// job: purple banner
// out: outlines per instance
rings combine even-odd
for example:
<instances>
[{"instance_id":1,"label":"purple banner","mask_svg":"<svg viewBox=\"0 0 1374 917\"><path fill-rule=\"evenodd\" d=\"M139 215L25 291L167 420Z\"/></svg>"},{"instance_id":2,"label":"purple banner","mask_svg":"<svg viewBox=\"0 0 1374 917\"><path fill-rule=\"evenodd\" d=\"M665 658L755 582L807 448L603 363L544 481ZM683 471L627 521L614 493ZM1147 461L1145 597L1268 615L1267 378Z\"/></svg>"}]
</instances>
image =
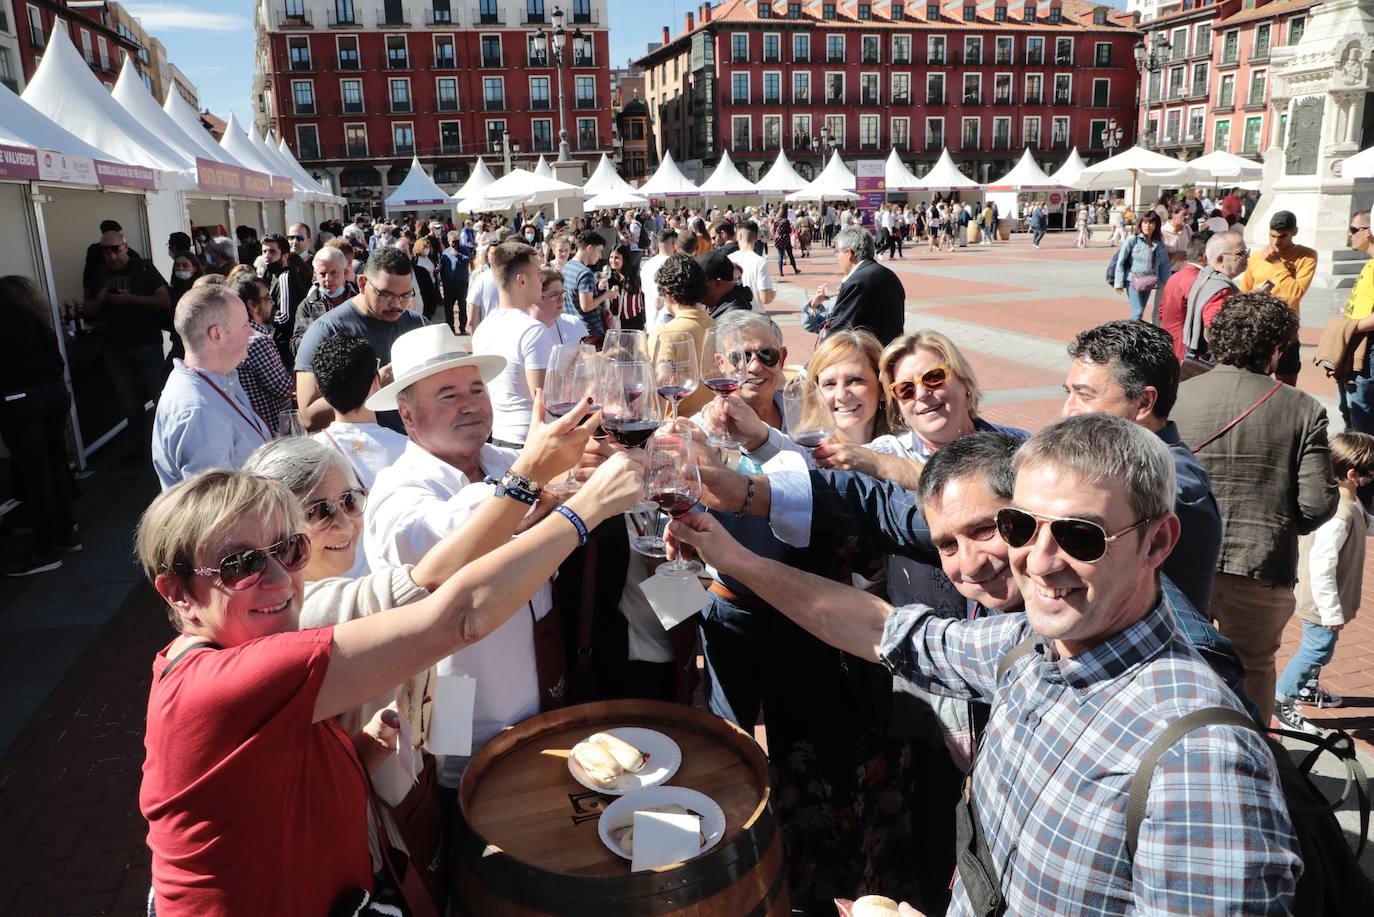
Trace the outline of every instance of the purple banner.
<instances>
[{"instance_id":1,"label":"purple banner","mask_svg":"<svg viewBox=\"0 0 1374 917\"><path fill-rule=\"evenodd\" d=\"M151 190L157 188L157 171L139 166L105 161L96 159L94 163L98 183L103 186L137 188Z\"/></svg>"},{"instance_id":2,"label":"purple banner","mask_svg":"<svg viewBox=\"0 0 1374 917\"><path fill-rule=\"evenodd\" d=\"M4 144L0 144L0 178L5 178L19 180L34 180L39 178L38 155L37 150Z\"/></svg>"},{"instance_id":3,"label":"purple banner","mask_svg":"<svg viewBox=\"0 0 1374 917\"><path fill-rule=\"evenodd\" d=\"M864 225L873 225L874 215L885 201L885 163L881 161L859 161L856 176L856 192L861 196L860 205L862 212Z\"/></svg>"}]
</instances>

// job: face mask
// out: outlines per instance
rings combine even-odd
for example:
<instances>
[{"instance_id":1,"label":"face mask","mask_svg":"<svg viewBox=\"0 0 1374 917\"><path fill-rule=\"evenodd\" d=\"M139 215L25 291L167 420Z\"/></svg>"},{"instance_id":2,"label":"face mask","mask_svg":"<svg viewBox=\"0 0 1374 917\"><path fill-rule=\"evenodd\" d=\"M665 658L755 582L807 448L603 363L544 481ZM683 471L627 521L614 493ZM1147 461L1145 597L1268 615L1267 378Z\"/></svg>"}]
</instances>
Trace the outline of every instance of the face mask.
<instances>
[{"instance_id":1,"label":"face mask","mask_svg":"<svg viewBox=\"0 0 1374 917\"><path fill-rule=\"evenodd\" d=\"M535 234L531 233L525 234L525 239L529 242L533 242L535 239Z\"/></svg>"},{"instance_id":2,"label":"face mask","mask_svg":"<svg viewBox=\"0 0 1374 917\"><path fill-rule=\"evenodd\" d=\"M344 294L345 288L342 286L334 290L324 290L324 294L329 298L336 298Z\"/></svg>"},{"instance_id":3,"label":"face mask","mask_svg":"<svg viewBox=\"0 0 1374 917\"><path fill-rule=\"evenodd\" d=\"M191 279L193 275L193 271L175 271L174 276L180 280L186 280Z\"/></svg>"}]
</instances>

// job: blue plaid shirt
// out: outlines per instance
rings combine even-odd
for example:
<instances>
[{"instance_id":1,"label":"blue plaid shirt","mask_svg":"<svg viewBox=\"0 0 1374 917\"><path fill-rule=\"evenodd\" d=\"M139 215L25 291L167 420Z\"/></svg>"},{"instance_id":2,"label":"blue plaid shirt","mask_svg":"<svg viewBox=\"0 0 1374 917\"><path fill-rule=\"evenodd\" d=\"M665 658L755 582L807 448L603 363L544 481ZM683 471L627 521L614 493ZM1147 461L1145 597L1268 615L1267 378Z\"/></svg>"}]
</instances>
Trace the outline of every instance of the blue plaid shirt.
<instances>
[{"instance_id":1,"label":"blue plaid shirt","mask_svg":"<svg viewBox=\"0 0 1374 917\"><path fill-rule=\"evenodd\" d=\"M1236 698L1176 630L1167 596L1144 618L1080 656L1048 659L1043 642L1011 668L1000 685L994 683L997 661L1030 633L1024 614L1014 613L967 621L936 617L922 605L896 609L887 621L881 645L882 659L893 671L935 692L992 702L992 713L972 776L974 798L1010 914L1081 915L1160 914L1289 914L1302 862L1270 750L1257 732L1232 726L1203 726L1176 742L1157 764L1134 863L1125 849L1127 795L1141 756L1166 725L1197 709L1214 705L1240 709ZM950 916L972 913L961 881L956 879Z\"/></svg>"}]
</instances>

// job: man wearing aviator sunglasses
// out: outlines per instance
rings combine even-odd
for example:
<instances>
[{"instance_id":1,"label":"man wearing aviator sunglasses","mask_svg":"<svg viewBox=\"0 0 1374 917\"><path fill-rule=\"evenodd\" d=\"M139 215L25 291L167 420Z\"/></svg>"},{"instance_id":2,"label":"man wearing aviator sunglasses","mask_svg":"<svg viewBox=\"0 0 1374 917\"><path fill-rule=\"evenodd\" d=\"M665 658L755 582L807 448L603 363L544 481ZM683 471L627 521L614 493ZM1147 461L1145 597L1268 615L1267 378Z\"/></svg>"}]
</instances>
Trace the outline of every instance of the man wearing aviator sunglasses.
<instances>
[{"instance_id":1,"label":"man wearing aviator sunglasses","mask_svg":"<svg viewBox=\"0 0 1374 917\"><path fill-rule=\"evenodd\" d=\"M1345 318L1356 322L1357 342L1364 343L1364 353L1351 378L1338 386L1340 398L1340 409L1348 427L1359 432L1374 432L1374 373L1371 369L1371 349L1367 335L1374 331L1374 236L1371 232L1371 212L1366 210L1354 214L1349 221L1349 247L1365 256L1366 261L1348 297L1343 314Z\"/></svg>"}]
</instances>

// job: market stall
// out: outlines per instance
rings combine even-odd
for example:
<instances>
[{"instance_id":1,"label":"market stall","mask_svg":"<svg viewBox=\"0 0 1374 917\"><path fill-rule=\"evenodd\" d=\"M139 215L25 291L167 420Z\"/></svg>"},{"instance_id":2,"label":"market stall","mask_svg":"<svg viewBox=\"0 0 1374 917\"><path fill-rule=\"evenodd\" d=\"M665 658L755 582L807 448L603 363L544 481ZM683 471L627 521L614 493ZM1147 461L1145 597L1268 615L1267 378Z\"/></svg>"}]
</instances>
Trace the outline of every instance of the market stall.
<instances>
[{"instance_id":1,"label":"market stall","mask_svg":"<svg viewBox=\"0 0 1374 917\"><path fill-rule=\"evenodd\" d=\"M762 196L784 196L799 190L806 186L806 180L800 176L787 158L785 152L780 149L772 167L753 185Z\"/></svg>"},{"instance_id":2,"label":"market stall","mask_svg":"<svg viewBox=\"0 0 1374 917\"><path fill-rule=\"evenodd\" d=\"M699 190L695 184L683 174L673 159L671 153L665 150L662 161L653 175L638 188L638 193L651 200L676 197L691 197L699 195Z\"/></svg>"},{"instance_id":3,"label":"market stall","mask_svg":"<svg viewBox=\"0 0 1374 917\"><path fill-rule=\"evenodd\" d=\"M413 157L410 169L405 179L384 201L384 212L389 213L397 211L417 211L427 214L441 214L451 203L449 196L436 184L424 170L417 157Z\"/></svg>"},{"instance_id":4,"label":"market stall","mask_svg":"<svg viewBox=\"0 0 1374 917\"><path fill-rule=\"evenodd\" d=\"M856 193L857 181L856 176L844 163L837 150L818 176L801 189L786 196L786 201L792 202L855 201L860 199L860 195Z\"/></svg>"}]
</instances>

